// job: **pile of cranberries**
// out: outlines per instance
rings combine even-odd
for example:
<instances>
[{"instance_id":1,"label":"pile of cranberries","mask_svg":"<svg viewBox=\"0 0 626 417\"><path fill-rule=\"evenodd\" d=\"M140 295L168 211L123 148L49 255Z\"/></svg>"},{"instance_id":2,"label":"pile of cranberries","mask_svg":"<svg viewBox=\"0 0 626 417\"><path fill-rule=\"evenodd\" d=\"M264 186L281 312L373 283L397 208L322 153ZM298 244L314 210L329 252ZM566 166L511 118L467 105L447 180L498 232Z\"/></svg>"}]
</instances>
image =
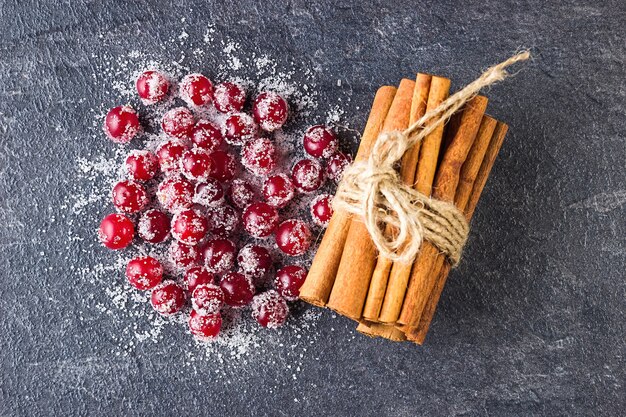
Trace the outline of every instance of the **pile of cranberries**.
<instances>
[{"instance_id":1,"label":"pile of cranberries","mask_svg":"<svg viewBox=\"0 0 626 417\"><path fill-rule=\"evenodd\" d=\"M162 315L178 314L185 305L192 305L188 323L191 333L201 340L211 340L219 334L222 324L221 312L226 308L251 307L253 318L264 327L274 328L284 324L289 310L287 301L296 301L308 271L300 265L276 265L270 249L277 248L289 257L304 255L311 246L312 235L309 224L325 227L332 217L331 195L318 193L327 179L338 182L345 167L351 162L350 157L339 151L336 134L324 125L311 126L304 134L302 146L311 159L302 159L284 171L279 165L279 152L270 134L283 126L289 117L289 106L284 98L271 91L262 91L252 100L250 112L245 112L247 93L238 83L226 82L216 85L202 74L188 74L178 84L179 97L187 106L173 107L161 117L160 126L167 139L154 150L131 150L125 161L126 178L113 186L112 200L117 212L102 219L98 233L100 241L108 248L116 250L128 247L137 236L149 245L169 244L167 259L160 260L150 256L135 257L128 262L126 276L131 286L142 291L151 291L150 299L155 310ZM132 106L124 105L110 109L104 122L104 132L115 143L127 143L142 132L141 118ZM170 79L156 71L146 71L136 79L136 89L142 103L147 106L162 102L172 91ZM298 194L309 197L310 220L282 218L281 213ZM180 271L180 277L165 277L163 260ZM274 277L272 289L257 293L272 272ZM200 117L208 111L221 115L216 122Z\"/></svg>"}]
</instances>

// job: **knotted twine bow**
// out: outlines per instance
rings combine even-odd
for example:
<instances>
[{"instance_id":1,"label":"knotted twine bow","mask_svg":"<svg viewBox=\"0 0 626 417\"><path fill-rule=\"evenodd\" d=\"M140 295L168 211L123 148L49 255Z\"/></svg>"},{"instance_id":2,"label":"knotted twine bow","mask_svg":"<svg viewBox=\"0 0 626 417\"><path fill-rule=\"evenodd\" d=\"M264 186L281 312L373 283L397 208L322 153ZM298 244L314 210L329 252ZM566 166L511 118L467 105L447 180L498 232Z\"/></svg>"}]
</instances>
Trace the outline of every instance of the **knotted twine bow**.
<instances>
[{"instance_id":1,"label":"knotted twine bow","mask_svg":"<svg viewBox=\"0 0 626 417\"><path fill-rule=\"evenodd\" d=\"M469 226L463 214L454 204L429 198L404 183L394 167L408 149L421 141L476 95L483 88L504 79L510 75L505 68L518 62L527 60L530 56L529 51L524 51L487 70L477 79L444 101L436 108L428 112L404 131L383 132L378 137L367 161L356 162L345 170L333 202L334 208L352 213L362 217L369 233L379 253L395 262L410 263L414 260L424 239L428 240L449 257L453 265L458 264L469 232ZM384 232L386 225L392 226L396 233L388 235Z\"/></svg>"}]
</instances>

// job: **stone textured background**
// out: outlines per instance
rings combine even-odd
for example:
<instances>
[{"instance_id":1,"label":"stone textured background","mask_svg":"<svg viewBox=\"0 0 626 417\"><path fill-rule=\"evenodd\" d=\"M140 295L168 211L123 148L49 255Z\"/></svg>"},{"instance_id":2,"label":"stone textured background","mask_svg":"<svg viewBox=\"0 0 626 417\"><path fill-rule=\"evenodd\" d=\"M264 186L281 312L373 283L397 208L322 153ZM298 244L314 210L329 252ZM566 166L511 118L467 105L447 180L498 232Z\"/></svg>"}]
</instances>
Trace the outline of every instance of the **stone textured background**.
<instances>
[{"instance_id":1,"label":"stone textured background","mask_svg":"<svg viewBox=\"0 0 626 417\"><path fill-rule=\"evenodd\" d=\"M0 255L0 415L407 415L618 415L624 412L625 399L626 261L626 3L620 0L599 2L490 0L486 1L175 1L41 1L5 0L0 3ZM450 76L456 89L520 47L531 47L535 58L514 79L489 90L490 113L512 126L473 222L473 230L463 265L451 275L425 347L354 337L353 323L326 312L311 331L320 333L316 344L304 351L297 380L281 358L280 344L265 363L242 376L232 367L232 378L213 378L217 365L206 359L191 372L184 366L190 337L179 330L159 344L139 345L130 356L113 356L121 325L85 305L85 297L96 290L76 278L71 267L95 265L110 254L95 248L90 256L67 244L68 220L63 207L73 187L76 158L107 151L111 145L88 135L94 117L90 109L109 103L112 97L92 74L107 63L98 60L137 49L171 60L163 41L181 34L182 17L188 37L200 39L211 22L219 32L239 41L243 49L297 62L312 70L323 97L350 96L345 122L361 130L375 89L420 70ZM82 225L88 244L101 213L93 213Z\"/></svg>"}]
</instances>

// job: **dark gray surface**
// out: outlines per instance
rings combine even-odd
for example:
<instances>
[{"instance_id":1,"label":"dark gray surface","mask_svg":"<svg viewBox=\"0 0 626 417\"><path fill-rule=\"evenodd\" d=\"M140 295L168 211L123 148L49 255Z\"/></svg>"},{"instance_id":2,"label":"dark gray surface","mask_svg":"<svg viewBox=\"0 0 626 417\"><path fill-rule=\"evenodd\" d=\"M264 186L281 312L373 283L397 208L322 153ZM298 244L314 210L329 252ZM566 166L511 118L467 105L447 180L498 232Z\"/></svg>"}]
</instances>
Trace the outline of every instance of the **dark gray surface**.
<instances>
[{"instance_id":1,"label":"dark gray surface","mask_svg":"<svg viewBox=\"0 0 626 417\"><path fill-rule=\"evenodd\" d=\"M0 212L2 216L0 288L0 415L15 415L412 415L620 415L626 403L624 391L626 228L626 28L626 7L624 1L590 2L501 1L435 2L192 2L93 2L89 1L45 2L7 0L0 3ZM63 207L75 186L75 158L111 152L107 141L92 139L93 109L113 104L115 96L91 74L105 65L102 58L140 48L162 60L174 59L163 43L185 30L191 39L201 39L211 21L219 34L240 41L243 49L311 67L322 97L352 96L343 119L360 130L375 88L420 70L450 76L457 88L520 47L531 47L535 58L515 79L488 91L492 115L511 124L510 132L477 212L465 261L449 280L425 347L354 337L353 323L325 312L311 331L318 333L316 343L303 350L297 380L285 366L279 345L265 363L237 374L237 367L204 360L192 369L184 366L190 338L177 328L161 343L140 345L129 355L115 356L123 324L87 307L86 297L105 300L95 287L79 280L69 267L90 267L112 255L98 248L80 252L79 247L93 243L93 228L107 208L80 219L71 218ZM79 229L86 240L68 245L68 228ZM213 378L217 366L230 377Z\"/></svg>"}]
</instances>

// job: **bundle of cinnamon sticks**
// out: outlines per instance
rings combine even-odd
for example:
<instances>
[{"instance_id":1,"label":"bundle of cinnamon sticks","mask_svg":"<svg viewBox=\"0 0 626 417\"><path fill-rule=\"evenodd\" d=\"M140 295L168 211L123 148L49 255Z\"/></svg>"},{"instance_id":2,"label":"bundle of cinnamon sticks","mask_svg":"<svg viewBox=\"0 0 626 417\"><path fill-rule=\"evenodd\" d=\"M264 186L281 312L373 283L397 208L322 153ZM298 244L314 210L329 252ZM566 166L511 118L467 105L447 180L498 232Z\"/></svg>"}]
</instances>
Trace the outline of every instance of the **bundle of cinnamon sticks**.
<instances>
[{"instance_id":1,"label":"bundle of cinnamon sticks","mask_svg":"<svg viewBox=\"0 0 626 417\"><path fill-rule=\"evenodd\" d=\"M400 341L408 340L419 344L423 343L451 267L450 263L436 247L427 241L422 244L418 256L412 264L398 263L379 255L362 220L342 210L336 210L325 233L300 293L301 298L315 305L327 307L359 322L357 330L370 336ZM485 114L488 100L482 96L475 96L444 125L439 126L404 154L399 170L401 180L426 196L452 203L470 220L474 211L507 131L507 125ZM441 104L449 95L450 79L419 73L415 80L403 79L397 87L383 86L376 93L355 161L363 161L367 159L380 133L404 129ZM388 225L384 233L391 235L398 232Z\"/></svg>"}]
</instances>

